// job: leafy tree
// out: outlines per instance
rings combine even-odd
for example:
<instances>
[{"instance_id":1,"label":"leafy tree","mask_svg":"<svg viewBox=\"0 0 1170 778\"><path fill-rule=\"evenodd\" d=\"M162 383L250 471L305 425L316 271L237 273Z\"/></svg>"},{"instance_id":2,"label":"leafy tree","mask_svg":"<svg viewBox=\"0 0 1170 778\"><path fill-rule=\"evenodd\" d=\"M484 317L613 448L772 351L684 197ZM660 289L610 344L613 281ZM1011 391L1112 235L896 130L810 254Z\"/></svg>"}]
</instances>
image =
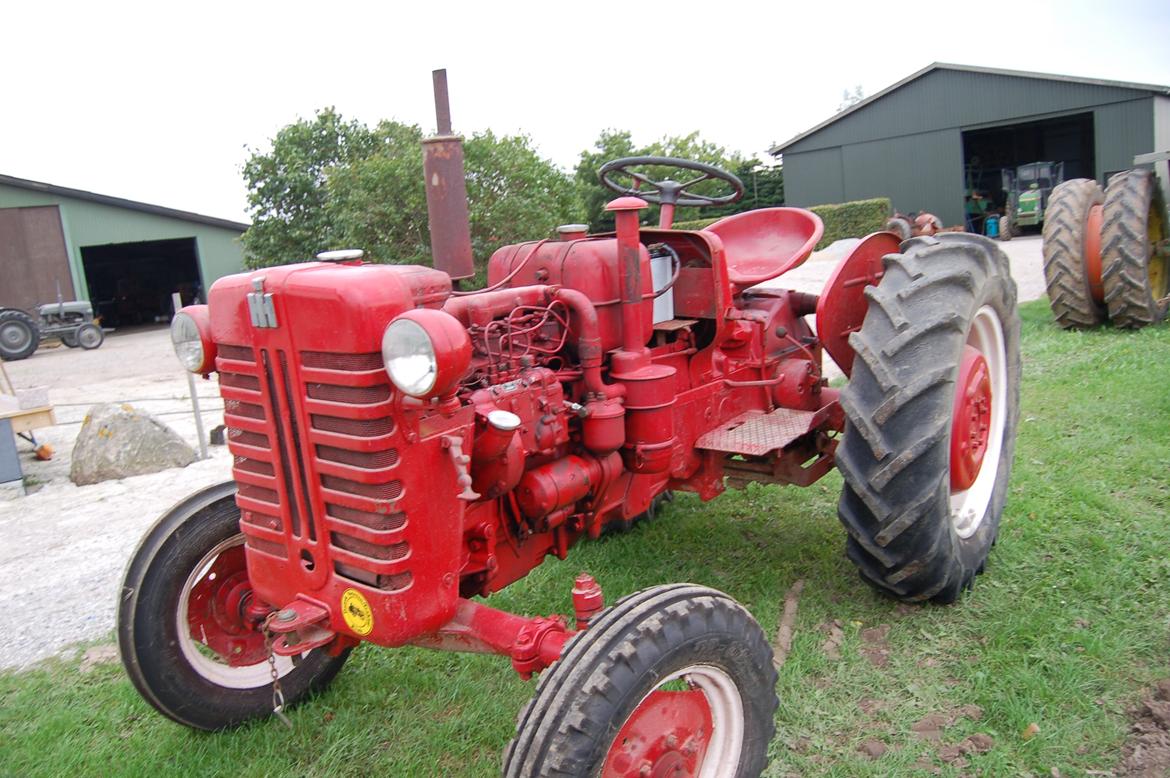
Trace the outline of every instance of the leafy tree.
<instances>
[{"instance_id":1,"label":"leafy tree","mask_svg":"<svg viewBox=\"0 0 1170 778\"><path fill-rule=\"evenodd\" d=\"M361 247L370 259L381 262L416 263L429 261L429 235L420 143L423 135L419 127L385 120L372 130L357 122L345 122L330 108L311 121L301 120L280 130L269 153L254 152L244 168L254 224L243 236L249 267L302 261L327 248ZM465 142L465 159L473 252L480 264L501 244L550 235L556 225L581 218L570 178L536 152L527 136L497 136L489 131L474 135Z\"/></svg>"},{"instance_id":2,"label":"leafy tree","mask_svg":"<svg viewBox=\"0 0 1170 778\"><path fill-rule=\"evenodd\" d=\"M840 112L855 105L865 99L865 95L862 87L859 83L852 90L846 89L842 91L842 101L838 106L837 111Z\"/></svg>"},{"instance_id":3,"label":"leafy tree","mask_svg":"<svg viewBox=\"0 0 1170 778\"><path fill-rule=\"evenodd\" d=\"M332 169L369 155L374 140L369 130L358 122L346 121L331 107L320 110L312 120L302 119L281 129L272 142L272 149L267 155L254 150L242 169L248 192L249 208L253 224L244 236L244 246L250 264L271 264L273 259L289 262L307 259L322 246L329 244L332 231L325 185L327 174Z\"/></svg>"}]
</instances>

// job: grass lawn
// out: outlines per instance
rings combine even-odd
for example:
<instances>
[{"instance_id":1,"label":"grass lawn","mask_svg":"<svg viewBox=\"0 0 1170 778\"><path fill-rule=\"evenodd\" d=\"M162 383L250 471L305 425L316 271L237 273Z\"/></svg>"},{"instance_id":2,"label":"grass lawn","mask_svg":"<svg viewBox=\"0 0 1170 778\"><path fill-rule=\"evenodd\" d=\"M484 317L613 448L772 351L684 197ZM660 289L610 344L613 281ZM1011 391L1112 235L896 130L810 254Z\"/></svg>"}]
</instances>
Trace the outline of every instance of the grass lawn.
<instances>
[{"instance_id":1,"label":"grass lawn","mask_svg":"<svg viewBox=\"0 0 1170 778\"><path fill-rule=\"evenodd\" d=\"M550 562L492 600L492 605L525 613L571 612L569 594L574 574L586 568L598 577L611 599L641 587L687 579L721 588L747 605L770 635L775 633L785 593L796 579L804 579L792 650L779 675L780 704L768 775L914 775L941 768L942 774L1073 775L1116 767L1127 732L1127 711L1151 683L1170 674L1170 326L1129 333L1106 328L1081 334L1058 331L1044 301L1023 305L1025 366L1019 441L1007 511L987 571L957 607L907 607L874 594L862 584L845 556L835 509L840 482L835 473L808 489L751 488L703 505L691 495L681 496L658 520L625 535L579 545L567 563ZM13 775L493 775L533 682L521 682L503 658L360 647L328 693L291 711L292 733L273 719L220 735L193 732L165 720L137 696L116 662L80 674L77 661L53 661L26 673L0 675L0 774ZM957 757L956 746L975 734L979 748ZM840 650L824 650L836 621ZM915 726L940 729L935 739L914 733Z\"/></svg>"}]
</instances>

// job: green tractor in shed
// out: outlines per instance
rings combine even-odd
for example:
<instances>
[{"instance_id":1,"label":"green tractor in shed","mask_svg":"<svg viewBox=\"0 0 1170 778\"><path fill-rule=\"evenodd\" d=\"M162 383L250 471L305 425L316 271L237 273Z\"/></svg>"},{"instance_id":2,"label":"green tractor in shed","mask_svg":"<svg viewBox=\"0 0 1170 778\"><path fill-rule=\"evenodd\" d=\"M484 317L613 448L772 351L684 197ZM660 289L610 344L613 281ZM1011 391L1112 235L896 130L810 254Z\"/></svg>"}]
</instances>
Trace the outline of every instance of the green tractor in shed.
<instances>
[{"instance_id":1,"label":"green tractor in shed","mask_svg":"<svg viewBox=\"0 0 1170 778\"><path fill-rule=\"evenodd\" d=\"M1042 226L1052 192L1063 180L1064 162L1042 161L1019 165L1015 170L1002 169L1003 188L1006 194L1005 211L999 222L999 236L1001 240L1010 240L1013 236L1021 234L1021 228Z\"/></svg>"}]
</instances>

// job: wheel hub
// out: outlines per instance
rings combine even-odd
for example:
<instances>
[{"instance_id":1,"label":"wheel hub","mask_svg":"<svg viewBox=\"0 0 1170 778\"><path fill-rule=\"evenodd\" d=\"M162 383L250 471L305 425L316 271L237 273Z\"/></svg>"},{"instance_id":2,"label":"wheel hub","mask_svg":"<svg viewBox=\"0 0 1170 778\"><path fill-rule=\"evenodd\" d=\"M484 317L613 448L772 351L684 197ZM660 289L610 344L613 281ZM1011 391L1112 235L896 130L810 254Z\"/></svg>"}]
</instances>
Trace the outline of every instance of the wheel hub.
<instances>
[{"instance_id":1,"label":"wheel hub","mask_svg":"<svg viewBox=\"0 0 1170 778\"><path fill-rule=\"evenodd\" d=\"M242 545L223 551L191 590L187 604L187 620L191 637L216 653L230 666L249 666L263 661L267 658L264 636L246 616L246 606L251 597L251 587L247 578L244 549Z\"/></svg>"},{"instance_id":2,"label":"wheel hub","mask_svg":"<svg viewBox=\"0 0 1170 778\"><path fill-rule=\"evenodd\" d=\"M654 691L643 700L622 726L607 757L602 773L603 778L614 778L632 776L652 776L656 778L697 775L705 757L713 730L713 716L707 697L700 689L681 691Z\"/></svg>"},{"instance_id":3,"label":"wheel hub","mask_svg":"<svg viewBox=\"0 0 1170 778\"><path fill-rule=\"evenodd\" d=\"M978 476L989 441L991 425L992 394L990 373L985 358L975 347L965 346L956 387L956 398L953 415L950 454L951 490L957 492L970 488Z\"/></svg>"},{"instance_id":4,"label":"wheel hub","mask_svg":"<svg viewBox=\"0 0 1170 778\"><path fill-rule=\"evenodd\" d=\"M23 328L15 325L11 325L0 329L0 338L7 347L14 349L18 349L27 345L29 339Z\"/></svg>"}]
</instances>

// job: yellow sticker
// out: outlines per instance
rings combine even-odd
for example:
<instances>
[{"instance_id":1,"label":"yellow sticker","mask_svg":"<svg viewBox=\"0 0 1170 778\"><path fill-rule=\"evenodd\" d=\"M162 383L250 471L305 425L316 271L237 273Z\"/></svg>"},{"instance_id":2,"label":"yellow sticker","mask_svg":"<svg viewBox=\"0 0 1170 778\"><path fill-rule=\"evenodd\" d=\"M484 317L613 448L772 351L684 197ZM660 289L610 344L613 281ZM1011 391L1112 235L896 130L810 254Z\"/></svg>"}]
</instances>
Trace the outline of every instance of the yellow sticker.
<instances>
[{"instance_id":1,"label":"yellow sticker","mask_svg":"<svg viewBox=\"0 0 1170 778\"><path fill-rule=\"evenodd\" d=\"M372 610L367 600L358 590L350 588L344 591L341 598L342 615L347 626L355 633L364 636L372 632L374 621Z\"/></svg>"}]
</instances>

